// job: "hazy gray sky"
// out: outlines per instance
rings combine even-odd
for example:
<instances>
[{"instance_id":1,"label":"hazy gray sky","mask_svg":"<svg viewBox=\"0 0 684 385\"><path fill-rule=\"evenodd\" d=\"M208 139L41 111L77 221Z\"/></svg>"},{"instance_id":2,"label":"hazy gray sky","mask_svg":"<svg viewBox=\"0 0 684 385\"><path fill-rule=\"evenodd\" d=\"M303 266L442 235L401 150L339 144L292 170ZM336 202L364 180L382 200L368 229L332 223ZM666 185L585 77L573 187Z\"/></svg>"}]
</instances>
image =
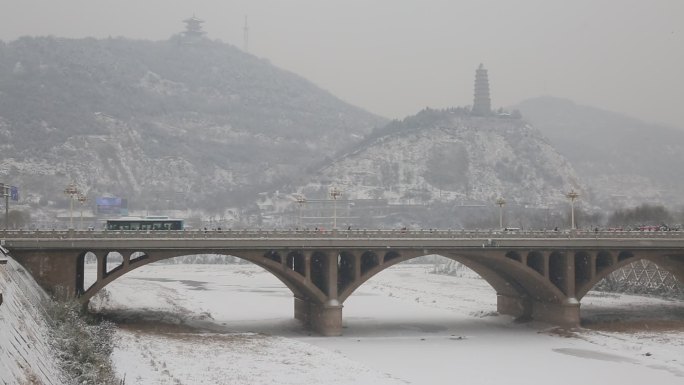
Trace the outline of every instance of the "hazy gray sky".
<instances>
[{"instance_id":1,"label":"hazy gray sky","mask_svg":"<svg viewBox=\"0 0 684 385\"><path fill-rule=\"evenodd\" d=\"M66 0L0 0L0 39L7 41L26 35L51 35L65 37L112 36L163 40L184 29L181 20L194 14L204 20L209 37L242 47L244 18L248 15L250 52L307 78L346 101L386 117L401 118L428 106L436 108L472 104L474 70L481 61L489 71L493 106L508 106L530 97L550 95L568 98L580 103L620 112L654 122L661 122L684 128L684 115L680 113L684 99L684 6L683 0L372 0Z\"/></svg>"}]
</instances>

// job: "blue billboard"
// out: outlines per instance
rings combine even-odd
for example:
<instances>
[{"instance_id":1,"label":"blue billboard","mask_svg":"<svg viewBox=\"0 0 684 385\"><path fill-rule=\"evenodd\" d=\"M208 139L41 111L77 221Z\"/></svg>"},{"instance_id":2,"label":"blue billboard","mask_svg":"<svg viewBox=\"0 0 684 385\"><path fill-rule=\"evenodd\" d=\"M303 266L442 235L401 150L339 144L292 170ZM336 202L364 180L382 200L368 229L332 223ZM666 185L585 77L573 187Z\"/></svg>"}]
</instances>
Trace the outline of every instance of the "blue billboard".
<instances>
[{"instance_id":1,"label":"blue billboard","mask_svg":"<svg viewBox=\"0 0 684 385\"><path fill-rule=\"evenodd\" d=\"M127 215L128 211L127 205L127 201L125 198L111 197L97 197L96 200L96 210L98 214L123 215Z\"/></svg>"}]
</instances>

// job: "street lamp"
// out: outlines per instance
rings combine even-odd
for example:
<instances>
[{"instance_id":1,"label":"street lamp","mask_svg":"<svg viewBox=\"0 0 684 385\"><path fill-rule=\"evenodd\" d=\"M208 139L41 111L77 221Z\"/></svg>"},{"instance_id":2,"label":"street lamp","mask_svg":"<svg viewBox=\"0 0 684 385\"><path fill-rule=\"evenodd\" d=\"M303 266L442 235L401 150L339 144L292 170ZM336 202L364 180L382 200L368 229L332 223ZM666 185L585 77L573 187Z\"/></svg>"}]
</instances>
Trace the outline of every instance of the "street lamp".
<instances>
[{"instance_id":1,"label":"street lamp","mask_svg":"<svg viewBox=\"0 0 684 385\"><path fill-rule=\"evenodd\" d=\"M573 190L572 191L566 194L565 196L569 199L570 199L571 207L571 229L573 230L575 229L574 210L574 204L575 200L579 197L579 194Z\"/></svg>"},{"instance_id":2,"label":"street lamp","mask_svg":"<svg viewBox=\"0 0 684 385\"><path fill-rule=\"evenodd\" d=\"M336 222L336 200L340 195L341 197L341 191L335 187L331 188L329 193L333 200L333 229L337 229Z\"/></svg>"},{"instance_id":3,"label":"street lamp","mask_svg":"<svg viewBox=\"0 0 684 385\"><path fill-rule=\"evenodd\" d=\"M299 217L298 226L301 226L302 218L302 210L303 204L305 204L307 200L306 199L304 196L300 195L296 195L295 197L295 201L298 203L299 207Z\"/></svg>"},{"instance_id":4,"label":"street lamp","mask_svg":"<svg viewBox=\"0 0 684 385\"><path fill-rule=\"evenodd\" d=\"M73 228L73 205L74 197L76 197L79 193L79 192L75 184L72 182L65 188L64 193L69 196L70 202L70 228Z\"/></svg>"},{"instance_id":5,"label":"street lamp","mask_svg":"<svg viewBox=\"0 0 684 385\"><path fill-rule=\"evenodd\" d=\"M79 229L83 230L83 208L86 203L87 203L88 199L84 194L79 193L77 199L80 204L80 224Z\"/></svg>"},{"instance_id":6,"label":"street lamp","mask_svg":"<svg viewBox=\"0 0 684 385\"><path fill-rule=\"evenodd\" d=\"M500 228L503 229L503 207L506 203L506 201L502 198L498 198L495 202L499 207L499 220Z\"/></svg>"},{"instance_id":7,"label":"street lamp","mask_svg":"<svg viewBox=\"0 0 684 385\"><path fill-rule=\"evenodd\" d=\"M10 186L2 183L0 183L0 197L4 197L5 199L5 229L9 229L9 214L8 216L9 208Z\"/></svg>"}]
</instances>

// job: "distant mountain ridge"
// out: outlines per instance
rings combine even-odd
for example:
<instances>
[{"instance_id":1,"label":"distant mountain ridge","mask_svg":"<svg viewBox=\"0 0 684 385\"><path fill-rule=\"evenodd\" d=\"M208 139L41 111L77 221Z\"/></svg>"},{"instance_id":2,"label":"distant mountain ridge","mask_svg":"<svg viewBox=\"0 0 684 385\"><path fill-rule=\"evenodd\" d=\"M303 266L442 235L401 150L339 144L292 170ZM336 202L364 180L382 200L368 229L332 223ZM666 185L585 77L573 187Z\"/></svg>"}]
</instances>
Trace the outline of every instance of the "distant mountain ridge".
<instances>
[{"instance_id":1,"label":"distant mountain ridge","mask_svg":"<svg viewBox=\"0 0 684 385\"><path fill-rule=\"evenodd\" d=\"M279 69L230 45L205 39L190 45L178 36L166 41L134 41L121 38L103 39L22 38L8 43L0 42L0 178L7 183L21 186L26 198L42 205L66 200L60 189L73 180L92 198L106 194L125 197L139 209L181 207L218 208L252 201L255 193L303 176L307 169L331 154L360 139L387 120L343 102L299 76Z\"/></svg>"},{"instance_id":2,"label":"distant mountain ridge","mask_svg":"<svg viewBox=\"0 0 684 385\"><path fill-rule=\"evenodd\" d=\"M684 133L556 98L535 98L517 105L525 120L509 116L474 117L467 108L427 110L393 123L343 102L300 77L224 43L202 39L191 45L178 36L159 42L110 39L23 38L9 43L0 42L0 181L21 187L24 204L49 209L69 207L63 188L73 180L91 199L104 195L127 197L133 209L155 212L188 208L222 216L229 207L240 207L257 213L258 193L296 192L325 198L329 186L341 186L347 199L381 199L393 205L493 205L495 198L504 197L511 206L567 208L566 192L577 188L588 207L607 209L646 202L683 203L681 170L684 165Z\"/></svg>"},{"instance_id":3,"label":"distant mountain ridge","mask_svg":"<svg viewBox=\"0 0 684 385\"><path fill-rule=\"evenodd\" d=\"M568 100L554 97L540 97L527 100L515 106L521 111L525 118L535 125L572 164L592 191L599 204L605 208L613 208L637 205L643 203L661 203L674 206L684 204L684 180L681 176L684 169L684 130L660 126L596 108L578 105Z\"/></svg>"}]
</instances>

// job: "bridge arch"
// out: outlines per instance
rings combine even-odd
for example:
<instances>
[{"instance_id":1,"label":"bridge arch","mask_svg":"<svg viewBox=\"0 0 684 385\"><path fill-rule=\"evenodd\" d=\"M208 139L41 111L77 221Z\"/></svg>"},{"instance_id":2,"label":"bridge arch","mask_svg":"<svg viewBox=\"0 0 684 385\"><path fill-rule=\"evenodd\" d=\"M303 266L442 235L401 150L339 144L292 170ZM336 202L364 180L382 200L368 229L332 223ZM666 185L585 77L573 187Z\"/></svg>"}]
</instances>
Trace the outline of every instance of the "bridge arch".
<instances>
[{"instance_id":1,"label":"bridge arch","mask_svg":"<svg viewBox=\"0 0 684 385\"><path fill-rule=\"evenodd\" d=\"M340 287L339 300L343 302L365 283L380 272L398 263L426 255L439 255L463 264L478 274L496 291L497 295L519 298L529 298L540 301L550 301L561 302L564 296L557 287L552 285L534 269L527 266L520 254L513 255L509 253L502 256L498 252L488 256L480 254L446 253L412 252L388 250L384 253L368 250L361 254L361 268L357 279ZM503 262L508 267L503 269L499 265ZM347 261L348 257L340 260ZM349 270L345 266L345 271Z\"/></svg>"},{"instance_id":2,"label":"bridge arch","mask_svg":"<svg viewBox=\"0 0 684 385\"><path fill-rule=\"evenodd\" d=\"M595 262L595 274L589 279L577 286L577 300L581 299L601 281L607 277L612 273L634 262L645 259L657 265L672 274L680 283L684 284L684 255L651 253L636 254L630 251L621 251L616 254L612 254L608 252L603 251L596 254Z\"/></svg>"},{"instance_id":3,"label":"bridge arch","mask_svg":"<svg viewBox=\"0 0 684 385\"><path fill-rule=\"evenodd\" d=\"M80 254L76 261L77 279L76 287L82 289L76 293L82 303L86 303L96 294L105 287L125 274L138 268L156 262L182 256L201 254L214 254L232 256L251 262L272 274L290 289L295 297L304 298L315 303L323 304L326 300L327 295L316 286L307 283L307 279L301 272L301 268L288 268L283 264L286 260L281 258L273 259L274 254L268 253L261 255L251 252L238 253L234 252L229 253L217 251L209 253L205 251L201 252L177 251L166 251L153 254L132 250L123 251L118 251L123 257L123 263L110 271L106 272L106 256L112 252L102 253L95 253L98 259L97 270L97 281L87 289L83 289L83 281L84 259ZM85 257L86 252L80 253ZM133 256L140 256L137 258L130 258Z\"/></svg>"}]
</instances>

